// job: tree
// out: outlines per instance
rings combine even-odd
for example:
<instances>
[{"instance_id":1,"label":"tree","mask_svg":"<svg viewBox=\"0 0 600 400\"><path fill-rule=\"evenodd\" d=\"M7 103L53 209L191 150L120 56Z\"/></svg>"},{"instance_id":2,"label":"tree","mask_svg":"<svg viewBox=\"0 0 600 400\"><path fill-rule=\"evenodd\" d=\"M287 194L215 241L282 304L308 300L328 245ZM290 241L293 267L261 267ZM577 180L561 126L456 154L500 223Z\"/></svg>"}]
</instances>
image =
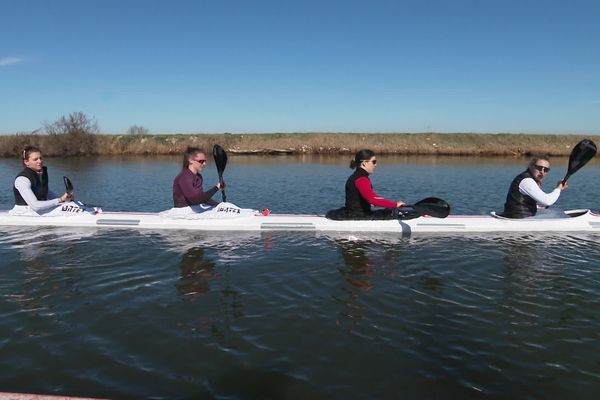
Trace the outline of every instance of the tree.
<instances>
[{"instance_id":1,"label":"tree","mask_svg":"<svg viewBox=\"0 0 600 400\"><path fill-rule=\"evenodd\" d=\"M46 123L44 126L45 131L50 135L56 135L65 134L75 136L82 136L94 134L99 132L97 121L93 118L91 119L81 112L73 112L66 117L62 116L56 121L50 124Z\"/></svg>"},{"instance_id":2,"label":"tree","mask_svg":"<svg viewBox=\"0 0 600 400\"><path fill-rule=\"evenodd\" d=\"M99 133L98 125L95 119L91 119L81 112L73 112L67 116L63 116L51 124L47 123L44 124L44 129L49 136L53 137L47 152L51 154L72 156L70 155L87 155L96 153L97 136L95 134Z\"/></svg>"},{"instance_id":3,"label":"tree","mask_svg":"<svg viewBox=\"0 0 600 400\"><path fill-rule=\"evenodd\" d=\"M138 136L144 136L149 134L149 130L143 126L133 125L127 130L127 134L129 135Z\"/></svg>"}]
</instances>

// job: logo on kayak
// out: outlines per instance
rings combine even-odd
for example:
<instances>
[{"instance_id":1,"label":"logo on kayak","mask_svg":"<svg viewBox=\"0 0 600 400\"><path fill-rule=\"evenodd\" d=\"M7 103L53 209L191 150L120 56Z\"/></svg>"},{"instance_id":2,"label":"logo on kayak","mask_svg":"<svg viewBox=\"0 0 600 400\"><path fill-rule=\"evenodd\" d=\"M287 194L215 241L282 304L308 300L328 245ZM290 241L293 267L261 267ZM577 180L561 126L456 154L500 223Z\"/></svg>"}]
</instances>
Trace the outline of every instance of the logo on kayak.
<instances>
[{"instance_id":1,"label":"logo on kayak","mask_svg":"<svg viewBox=\"0 0 600 400\"><path fill-rule=\"evenodd\" d=\"M62 205L61 211L66 212L76 213L80 213L86 211L82 208L77 206L69 205L64 205L63 207Z\"/></svg>"},{"instance_id":2,"label":"logo on kayak","mask_svg":"<svg viewBox=\"0 0 600 400\"><path fill-rule=\"evenodd\" d=\"M235 207L218 207L217 210L217 212L226 213L231 213L240 214L240 209Z\"/></svg>"}]
</instances>

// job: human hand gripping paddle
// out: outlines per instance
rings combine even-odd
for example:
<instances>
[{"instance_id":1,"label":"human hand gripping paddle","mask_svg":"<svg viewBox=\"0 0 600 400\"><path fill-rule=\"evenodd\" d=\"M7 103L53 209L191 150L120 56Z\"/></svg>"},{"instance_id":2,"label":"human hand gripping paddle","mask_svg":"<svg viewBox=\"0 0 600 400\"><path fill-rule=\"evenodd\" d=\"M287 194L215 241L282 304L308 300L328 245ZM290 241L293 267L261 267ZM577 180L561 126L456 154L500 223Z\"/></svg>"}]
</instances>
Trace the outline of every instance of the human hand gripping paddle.
<instances>
[{"instance_id":1,"label":"human hand gripping paddle","mask_svg":"<svg viewBox=\"0 0 600 400\"><path fill-rule=\"evenodd\" d=\"M218 173L219 181L222 187L224 184L223 175L227 162L227 155L223 148L216 144L213 147L213 155L217 169ZM226 196L225 191L226 190L222 189L222 201L226 203Z\"/></svg>"},{"instance_id":2,"label":"human hand gripping paddle","mask_svg":"<svg viewBox=\"0 0 600 400\"><path fill-rule=\"evenodd\" d=\"M412 208L417 215L420 216L427 215L432 217L441 218L445 218L449 215L450 211L450 205L445 201L441 199L433 197L430 197L419 201L413 205L405 205L402 207Z\"/></svg>"},{"instance_id":3,"label":"human hand gripping paddle","mask_svg":"<svg viewBox=\"0 0 600 400\"><path fill-rule=\"evenodd\" d=\"M73 201L73 197L74 187L72 183L68 177L64 176L63 175L63 180L65 185L65 189L70 198L70 201ZM93 210L93 212L97 212L100 208L100 206L91 205L87 205L82 202L76 199L75 203L76 203L82 208L88 210L88 211Z\"/></svg>"},{"instance_id":4,"label":"human hand gripping paddle","mask_svg":"<svg viewBox=\"0 0 600 400\"><path fill-rule=\"evenodd\" d=\"M588 139L584 139L577 144L573 149L570 155L568 169L566 174L562 181L563 186L572 175L584 166L590 159L594 157L597 151L596 144L595 146L594 142Z\"/></svg>"}]
</instances>

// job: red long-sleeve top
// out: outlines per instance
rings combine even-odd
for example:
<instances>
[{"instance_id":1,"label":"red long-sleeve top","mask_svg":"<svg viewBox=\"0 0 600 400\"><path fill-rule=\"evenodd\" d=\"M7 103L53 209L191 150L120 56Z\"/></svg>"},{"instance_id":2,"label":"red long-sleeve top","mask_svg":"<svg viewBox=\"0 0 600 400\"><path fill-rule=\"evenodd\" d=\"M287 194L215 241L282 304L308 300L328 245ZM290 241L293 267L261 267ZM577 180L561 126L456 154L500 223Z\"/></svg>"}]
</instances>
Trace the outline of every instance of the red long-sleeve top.
<instances>
[{"instance_id":1,"label":"red long-sleeve top","mask_svg":"<svg viewBox=\"0 0 600 400\"><path fill-rule=\"evenodd\" d=\"M396 208L397 203L386 199L380 196L373 191L371 183L369 177L360 177L355 180L355 185L361 196L370 204L374 206L385 208Z\"/></svg>"}]
</instances>

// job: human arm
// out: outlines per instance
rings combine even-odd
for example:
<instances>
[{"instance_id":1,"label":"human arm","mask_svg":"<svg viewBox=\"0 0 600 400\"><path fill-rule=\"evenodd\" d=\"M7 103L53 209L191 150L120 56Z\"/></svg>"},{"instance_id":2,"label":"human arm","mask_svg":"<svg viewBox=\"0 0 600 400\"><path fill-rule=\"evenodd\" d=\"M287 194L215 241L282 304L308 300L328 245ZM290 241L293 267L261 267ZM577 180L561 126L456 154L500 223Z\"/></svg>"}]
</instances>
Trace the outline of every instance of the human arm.
<instances>
[{"instance_id":1,"label":"human arm","mask_svg":"<svg viewBox=\"0 0 600 400\"><path fill-rule=\"evenodd\" d=\"M66 193L62 195L64 196L54 198L49 200L38 200L33 192L31 188L31 181L27 178L23 176L18 176L15 180L14 186L19 192L21 196L32 210L37 211L35 212L56 206L62 202L66 201L68 196ZM49 191L49 196L51 193Z\"/></svg>"},{"instance_id":2,"label":"human arm","mask_svg":"<svg viewBox=\"0 0 600 400\"><path fill-rule=\"evenodd\" d=\"M372 189L371 184L369 179L365 177L362 177L355 180L355 185L361 196L370 204L374 206L386 208L396 208L404 204L403 202L396 202L388 200L382 197L375 193Z\"/></svg>"},{"instance_id":3,"label":"human arm","mask_svg":"<svg viewBox=\"0 0 600 400\"><path fill-rule=\"evenodd\" d=\"M528 196L534 199L539 206L544 207L550 206L554 204L558 199L560 195L561 191L564 186L558 185L553 191L549 193L545 193L539 186L534 179L530 178L524 178L519 185L519 190L521 194Z\"/></svg>"}]
</instances>

